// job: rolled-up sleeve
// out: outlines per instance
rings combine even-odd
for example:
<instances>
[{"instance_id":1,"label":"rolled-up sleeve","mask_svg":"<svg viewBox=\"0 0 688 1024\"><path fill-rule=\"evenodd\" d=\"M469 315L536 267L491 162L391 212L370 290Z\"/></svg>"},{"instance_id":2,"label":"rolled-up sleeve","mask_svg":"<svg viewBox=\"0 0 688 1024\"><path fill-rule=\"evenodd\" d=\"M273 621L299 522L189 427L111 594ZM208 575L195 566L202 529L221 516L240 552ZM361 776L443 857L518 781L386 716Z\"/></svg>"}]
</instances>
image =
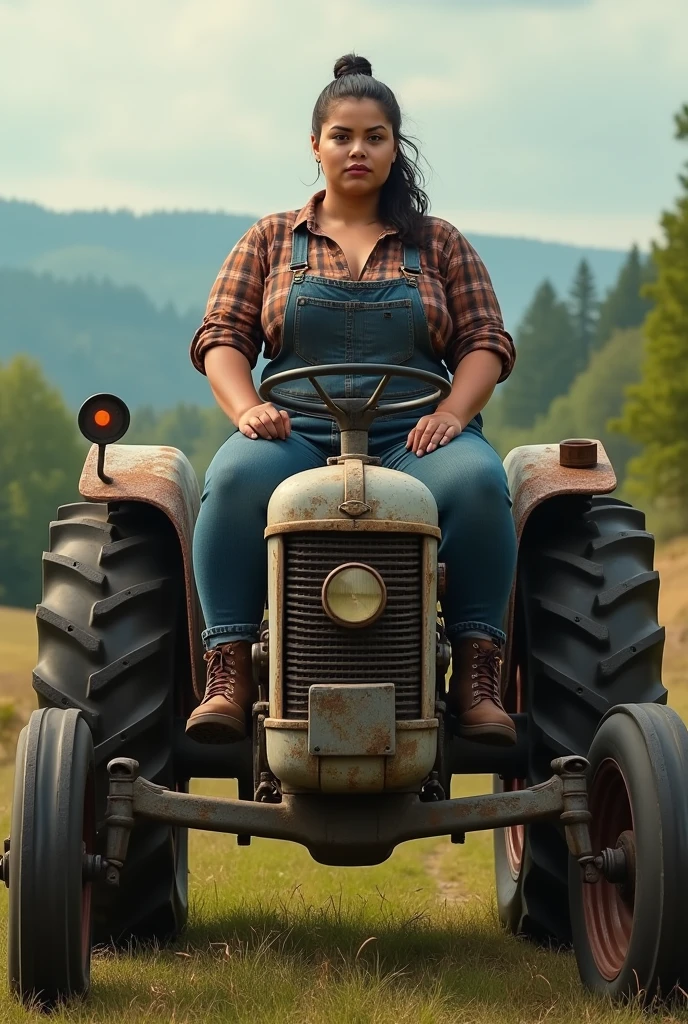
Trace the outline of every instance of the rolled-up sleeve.
<instances>
[{"instance_id":1,"label":"rolled-up sleeve","mask_svg":"<svg viewBox=\"0 0 688 1024\"><path fill-rule=\"evenodd\" d=\"M254 368L262 346L261 318L267 259L265 238L259 224L255 224L237 243L226 259L211 290L203 320L191 343L190 354L193 365L201 372L205 374L204 363L206 351L217 345L225 345L240 350Z\"/></svg>"},{"instance_id":2,"label":"rolled-up sleeve","mask_svg":"<svg viewBox=\"0 0 688 1024\"><path fill-rule=\"evenodd\" d=\"M502 373L499 380L504 381L511 372L515 359L515 349L512 337L505 329L501 312L488 271L478 254L468 241L458 230L453 229L445 247L446 287L447 302L453 325L453 331L445 353L445 360L450 372L454 372L459 362L470 352L481 349L493 351L502 359Z\"/></svg>"}]
</instances>

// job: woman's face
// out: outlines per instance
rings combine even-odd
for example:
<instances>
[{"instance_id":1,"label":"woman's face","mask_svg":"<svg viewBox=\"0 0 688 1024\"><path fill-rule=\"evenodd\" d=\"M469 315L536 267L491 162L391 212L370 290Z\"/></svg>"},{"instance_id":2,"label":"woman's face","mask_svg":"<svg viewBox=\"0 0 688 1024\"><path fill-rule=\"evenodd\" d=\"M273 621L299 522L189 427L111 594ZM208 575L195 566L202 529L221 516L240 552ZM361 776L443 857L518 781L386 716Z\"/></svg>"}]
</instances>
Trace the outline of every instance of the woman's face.
<instances>
[{"instance_id":1,"label":"woman's face","mask_svg":"<svg viewBox=\"0 0 688 1024\"><path fill-rule=\"evenodd\" d=\"M344 99L330 106L327 117L323 124L319 143L312 134L311 141L315 156L319 157L327 184L334 190L357 196L366 195L380 190L389 175L392 163L396 156L397 146L392 127L378 103L369 99Z\"/></svg>"}]
</instances>

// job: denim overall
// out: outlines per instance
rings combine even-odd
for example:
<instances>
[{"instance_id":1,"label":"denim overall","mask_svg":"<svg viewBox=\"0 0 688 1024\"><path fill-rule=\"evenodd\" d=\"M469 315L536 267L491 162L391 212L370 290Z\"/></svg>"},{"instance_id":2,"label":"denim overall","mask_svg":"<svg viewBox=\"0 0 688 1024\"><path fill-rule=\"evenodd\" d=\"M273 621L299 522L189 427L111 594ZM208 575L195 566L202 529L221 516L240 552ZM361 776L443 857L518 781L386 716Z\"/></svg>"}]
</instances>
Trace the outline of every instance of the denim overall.
<instances>
[{"instance_id":1,"label":"denim overall","mask_svg":"<svg viewBox=\"0 0 688 1024\"><path fill-rule=\"evenodd\" d=\"M449 638L475 630L504 640L503 624L515 568L516 544L508 485L500 458L482 435L482 417L476 416L452 442L420 458L406 449L407 437L422 415L434 411L432 404L403 415L379 416L371 428L369 450L384 466L409 473L427 485L437 501L442 538L438 557L447 564L448 591L442 605ZM328 457L339 454L339 431L334 421L291 413L292 433L287 440L249 439L237 430L219 450L208 468L193 544L194 571L206 624L203 639L207 649L230 641L256 639L265 601L267 564L264 532L269 498L279 482L300 471L325 465ZM307 274L309 231L304 223L293 232L291 268L293 276L285 310L280 353L263 370L263 381L281 371L333 363L387 363L427 370L448 379L447 370L433 350L418 282L421 268L418 248L405 246L398 278L370 281L332 279ZM333 398L370 396L381 376L345 375L320 378L320 383ZM391 379L381 401L429 396L433 389L420 381L399 377ZM318 398L306 379L291 381L273 390L275 405L281 397Z\"/></svg>"}]
</instances>

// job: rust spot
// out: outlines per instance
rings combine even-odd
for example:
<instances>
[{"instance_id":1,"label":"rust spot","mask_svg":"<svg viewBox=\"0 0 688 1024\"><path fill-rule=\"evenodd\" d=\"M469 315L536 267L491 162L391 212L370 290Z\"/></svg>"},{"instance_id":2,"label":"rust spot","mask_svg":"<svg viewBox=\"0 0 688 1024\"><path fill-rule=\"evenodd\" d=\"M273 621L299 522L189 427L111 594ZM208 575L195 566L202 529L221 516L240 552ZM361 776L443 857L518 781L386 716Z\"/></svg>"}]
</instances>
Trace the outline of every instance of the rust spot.
<instances>
[{"instance_id":1,"label":"rust spot","mask_svg":"<svg viewBox=\"0 0 688 1024\"><path fill-rule=\"evenodd\" d=\"M339 519L314 519L312 516L310 520L285 521L269 525L266 529L264 534L265 538L289 532L299 532L303 530L350 531L361 530L375 532L389 532L414 533L431 536L439 540L442 536L439 527L425 523L418 522L384 519L385 520L364 518L358 519L343 518Z\"/></svg>"},{"instance_id":2,"label":"rust spot","mask_svg":"<svg viewBox=\"0 0 688 1024\"><path fill-rule=\"evenodd\" d=\"M388 745L389 739L388 731L381 727L370 729L366 736L366 741L367 745L364 751L365 755L380 755Z\"/></svg>"}]
</instances>

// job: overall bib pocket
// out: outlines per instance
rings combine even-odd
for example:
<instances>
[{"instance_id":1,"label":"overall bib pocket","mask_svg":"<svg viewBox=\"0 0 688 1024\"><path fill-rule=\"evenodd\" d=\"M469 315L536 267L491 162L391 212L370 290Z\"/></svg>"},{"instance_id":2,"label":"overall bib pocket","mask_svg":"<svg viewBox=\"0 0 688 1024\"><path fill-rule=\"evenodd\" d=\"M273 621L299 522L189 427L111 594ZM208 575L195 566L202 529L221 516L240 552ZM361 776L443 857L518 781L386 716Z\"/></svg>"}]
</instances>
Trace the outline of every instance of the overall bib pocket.
<instances>
[{"instance_id":1,"label":"overall bib pocket","mask_svg":"<svg viewBox=\"0 0 688 1024\"><path fill-rule=\"evenodd\" d=\"M293 344L294 351L306 364L313 365L340 362L386 362L400 365L411 359L414 352L414 324L412 303L410 299L393 300L388 302L341 302L300 295L296 304Z\"/></svg>"}]
</instances>

